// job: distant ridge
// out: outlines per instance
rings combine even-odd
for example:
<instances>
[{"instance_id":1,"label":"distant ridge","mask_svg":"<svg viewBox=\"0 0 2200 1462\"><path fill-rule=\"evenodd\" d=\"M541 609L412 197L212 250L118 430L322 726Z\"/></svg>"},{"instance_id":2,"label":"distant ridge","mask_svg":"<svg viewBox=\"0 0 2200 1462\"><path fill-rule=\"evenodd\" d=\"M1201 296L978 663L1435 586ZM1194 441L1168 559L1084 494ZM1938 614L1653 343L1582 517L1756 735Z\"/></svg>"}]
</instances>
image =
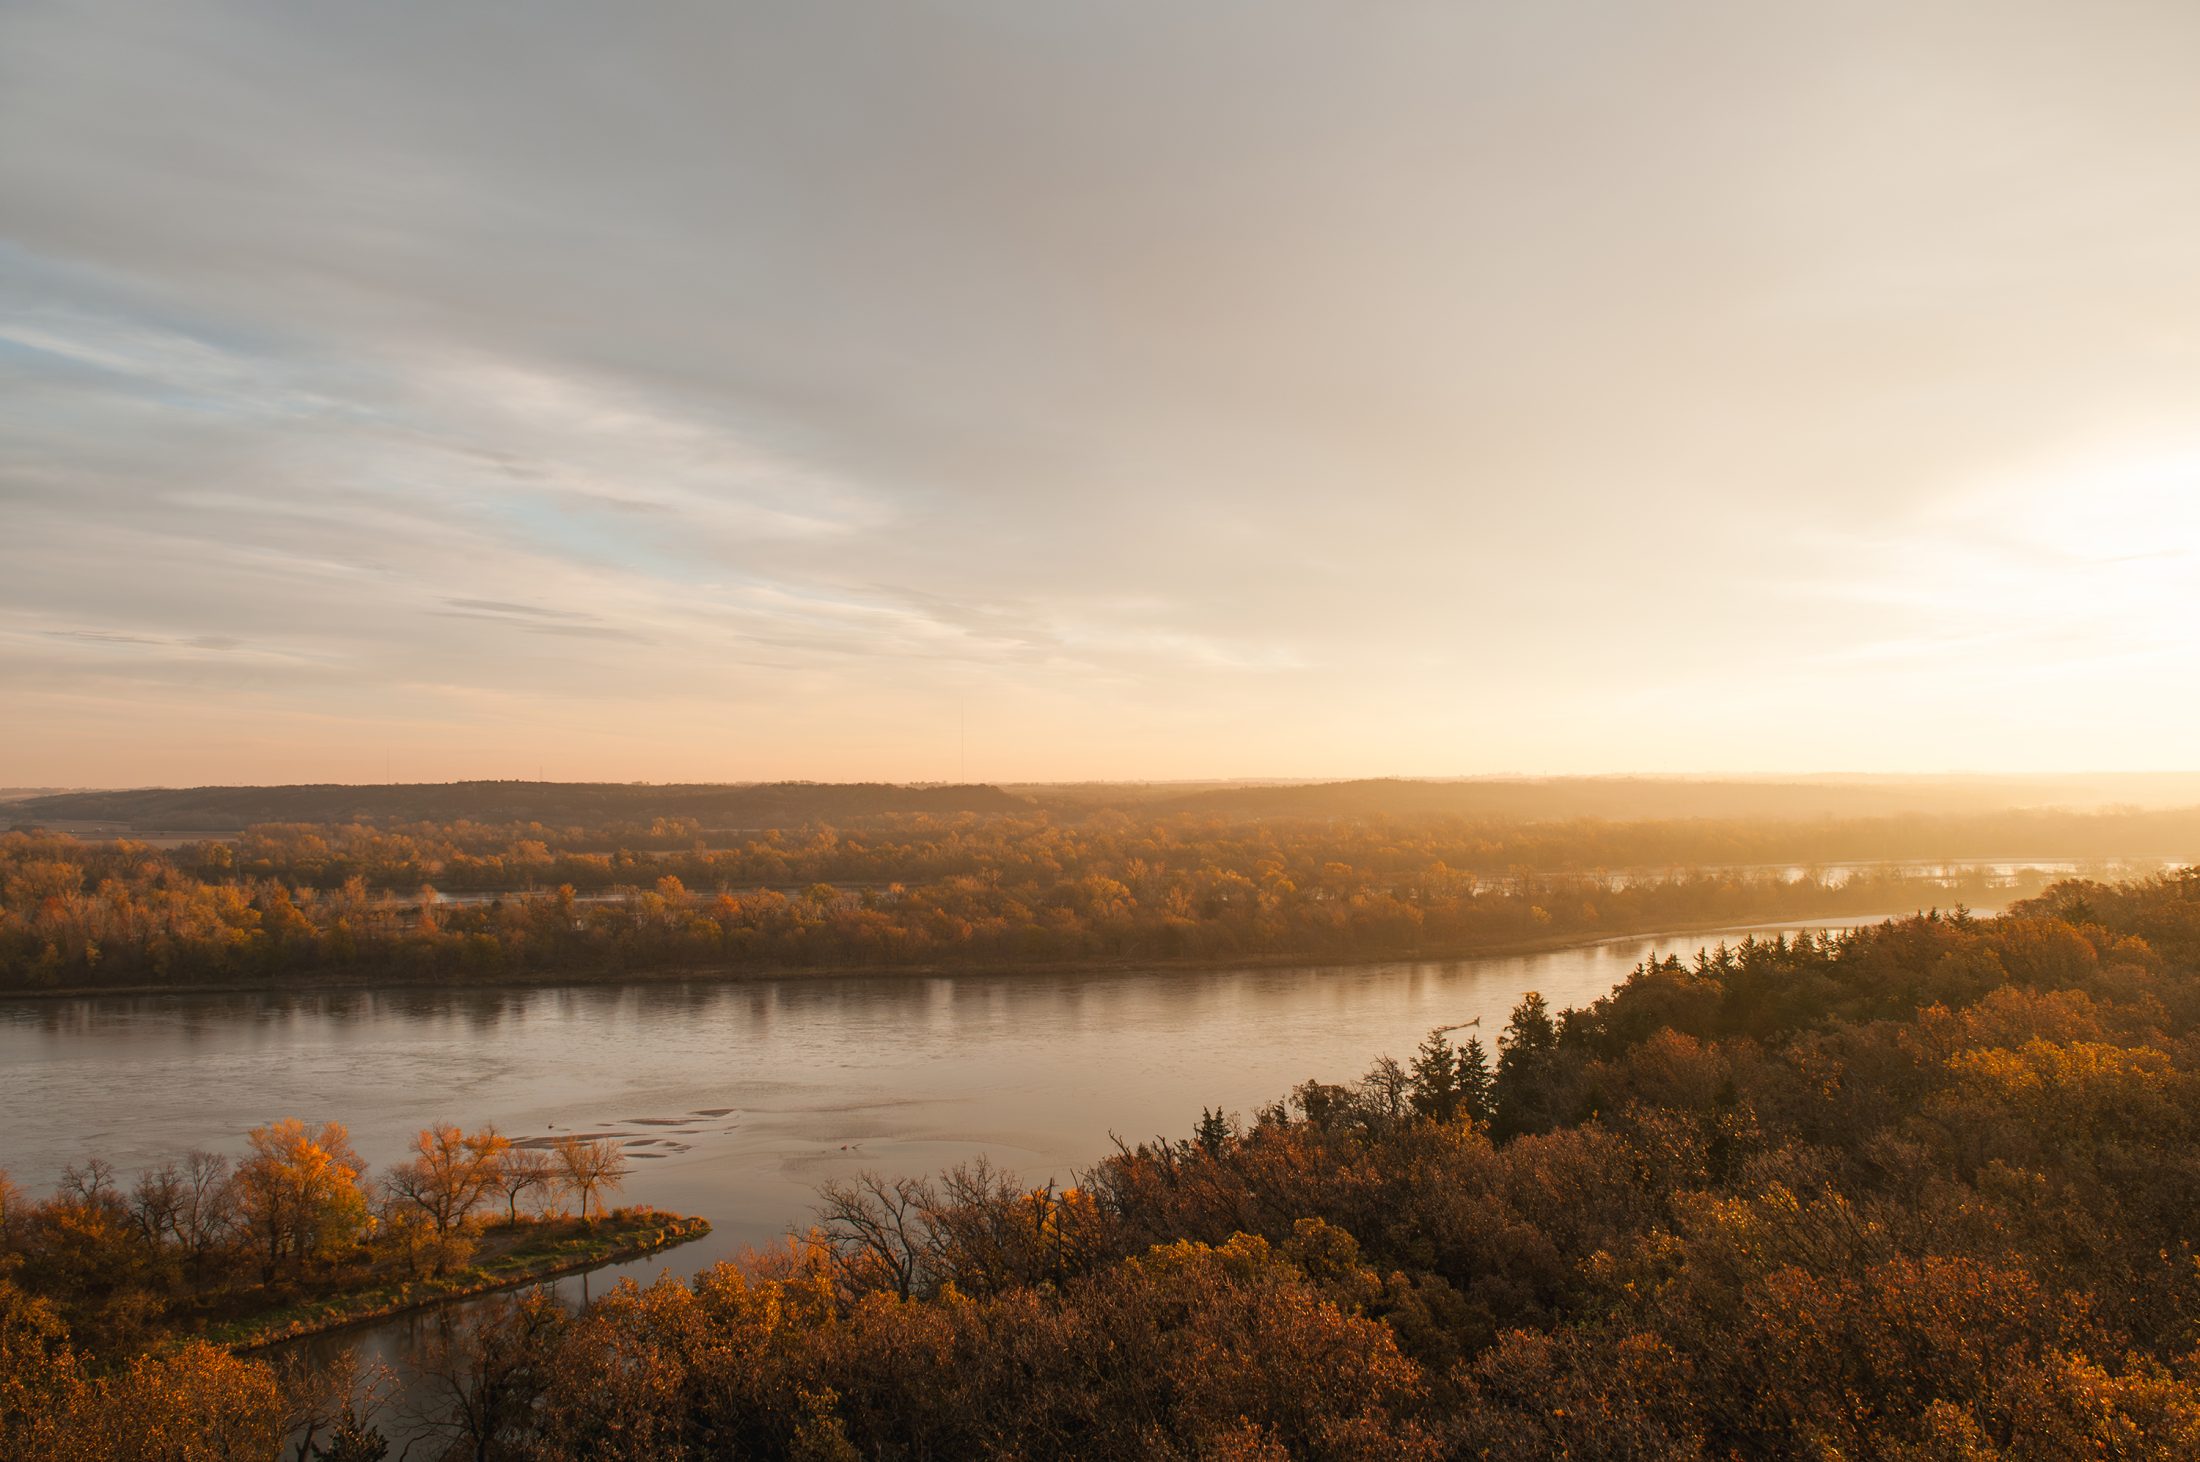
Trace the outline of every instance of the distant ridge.
<instances>
[{"instance_id":1,"label":"distant ridge","mask_svg":"<svg viewBox=\"0 0 2200 1462\"><path fill-rule=\"evenodd\" d=\"M8 822L103 822L144 830L233 830L261 823L529 822L594 825L669 817L694 818L708 827L784 827L897 813L1001 812L1030 809L1030 803L990 785L910 786L880 783L652 784L473 781L417 784L327 784L76 792L27 798L5 805Z\"/></svg>"},{"instance_id":2,"label":"distant ridge","mask_svg":"<svg viewBox=\"0 0 2200 1462\"><path fill-rule=\"evenodd\" d=\"M1102 813L1251 820L1453 819L1507 823L1572 820L1772 819L1780 820L1992 813L2021 809L2079 811L2200 807L2200 774L2076 774L2064 776L1830 776L1779 778L1646 776L1353 780L1332 782L904 785L884 783L568 783L531 781L169 788L46 793L0 803L0 826L98 824L146 832L226 832L261 823L541 822L553 826L592 826L690 817L709 830L787 828L897 814L1026 813L1043 810L1071 822Z\"/></svg>"},{"instance_id":3,"label":"distant ridge","mask_svg":"<svg viewBox=\"0 0 2200 1462\"><path fill-rule=\"evenodd\" d=\"M1512 822L1567 819L1806 818L1978 812L2023 808L2182 807L2200 805L2200 774L2083 774L2048 776L1817 776L1781 778L1634 776L1463 779L1459 780L1368 779L1317 783L1123 789L1116 805L1135 805L1145 813L1187 813L1229 818L1448 817ZM1092 788L1063 788L1062 803L1106 803ZM1044 804L1055 800L1044 787L1018 787Z\"/></svg>"}]
</instances>

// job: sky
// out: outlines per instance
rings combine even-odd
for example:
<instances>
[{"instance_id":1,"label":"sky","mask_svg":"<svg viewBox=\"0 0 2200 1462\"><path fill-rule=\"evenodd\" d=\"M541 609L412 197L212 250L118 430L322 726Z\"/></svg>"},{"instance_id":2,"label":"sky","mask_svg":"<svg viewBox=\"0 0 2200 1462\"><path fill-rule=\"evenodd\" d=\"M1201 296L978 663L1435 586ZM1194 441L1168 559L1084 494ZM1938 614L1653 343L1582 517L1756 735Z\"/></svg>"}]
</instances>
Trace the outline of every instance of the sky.
<instances>
[{"instance_id":1,"label":"sky","mask_svg":"<svg viewBox=\"0 0 2200 1462\"><path fill-rule=\"evenodd\" d=\"M2175 3L1303 3L1299 0L316 5L0 0L0 786L476 778L993 780L1708 771L2164 769L2200 764L2200 6Z\"/></svg>"}]
</instances>

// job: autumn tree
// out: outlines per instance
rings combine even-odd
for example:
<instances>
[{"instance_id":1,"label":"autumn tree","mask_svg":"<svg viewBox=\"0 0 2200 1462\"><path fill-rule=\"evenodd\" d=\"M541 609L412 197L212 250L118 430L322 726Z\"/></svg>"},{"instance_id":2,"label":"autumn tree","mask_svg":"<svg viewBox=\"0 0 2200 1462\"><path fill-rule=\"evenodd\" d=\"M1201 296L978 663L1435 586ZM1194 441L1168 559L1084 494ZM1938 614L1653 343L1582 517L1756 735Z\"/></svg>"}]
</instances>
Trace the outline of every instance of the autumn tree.
<instances>
[{"instance_id":1,"label":"autumn tree","mask_svg":"<svg viewBox=\"0 0 2200 1462\"><path fill-rule=\"evenodd\" d=\"M511 1143L492 1126L468 1135L455 1125L438 1123L417 1133L412 1145L413 1156L390 1169L382 1178L387 1191L398 1201L418 1209L430 1221L439 1237L462 1225L473 1210L497 1189Z\"/></svg>"},{"instance_id":2,"label":"autumn tree","mask_svg":"<svg viewBox=\"0 0 2200 1462\"><path fill-rule=\"evenodd\" d=\"M139 1354L118 1370L99 1371L85 1365L52 1307L0 1276L0 1456L54 1462L217 1462L224 1459L273 1456L282 1439L282 1406L274 1375L269 1366L197 1340L160 1354Z\"/></svg>"},{"instance_id":3,"label":"autumn tree","mask_svg":"<svg viewBox=\"0 0 2200 1462\"><path fill-rule=\"evenodd\" d=\"M112 1183L112 1168L99 1159L68 1167L52 1200L27 1207L17 1237L23 1281L54 1299L80 1345L104 1351L137 1345L159 1313L161 1295L168 1286L168 1256L141 1229L130 1206Z\"/></svg>"},{"instance_id":4,"label":"autumn tree","mask_svg":"<svg viewBox=\"0 0 2200 1462\"><path fill-rule=\"evenodd\" d=\"M588 1218L591 1200L602 1211L601 1195L619 1190L631 1170L616 1142L609 1138L588 1139L574 1133L558 1139L553 1149L559 1186L575 1194L583 1219Z\"/></svg>"},{"instance_id":5,"label":"autumn tree","mask_svg":"<svg viewBox=\"0 0 2200 1462\"><path fill-rule=\"evenodd\" d=\"M251 1153L235 1170L236 1198L241 1220L262 1255L263 1272L271 1276L285 1260L303 1261L356 1234L366 1219L366 1199L360 1181L366 1167L351 1147L346 1127L331 1121L314 1128L293 1117L251 1130L246 1136Z\"/></svg>"}]
</instances>

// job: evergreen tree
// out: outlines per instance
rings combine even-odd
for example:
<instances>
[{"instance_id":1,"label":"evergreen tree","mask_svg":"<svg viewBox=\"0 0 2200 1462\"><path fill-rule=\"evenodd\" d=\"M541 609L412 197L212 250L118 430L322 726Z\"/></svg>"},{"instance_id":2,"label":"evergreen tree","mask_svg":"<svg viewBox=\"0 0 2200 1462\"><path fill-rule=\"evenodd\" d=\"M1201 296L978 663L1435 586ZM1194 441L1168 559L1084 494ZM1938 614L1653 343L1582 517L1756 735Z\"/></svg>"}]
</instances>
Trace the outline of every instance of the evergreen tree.
<instances>
[{"instance_id":1,"label":"evergreen tree","mask_svg":"<svg viewBox=\"0 0 2200 1462\"><path fill-rule=\"evenodd\" d=\"M1494 1116L1495 1104L1494 1081L1485 1050L1478 1037L1470 1037L1456 1060L1462 1110L1477 1124L1488 1124Z\"/></svg>"},{"instance_id":2,"label":"evergreen tree","mask_svg":"<svg viewBox=\"0 0 2200 1462\"><path fill-rule=\"evenodd\" d=\"M1459 1113L1460 1101L1458 1055L1442 1029L1432 1030L1420 1047L1411 1067L1411 1100L1415 1112L1442 1122L1450 1122Z\"/></svg>"},{"instance_id":3,"label":"evergreen tree","mask_svg":"<svg viewBox=\"0 0 2200 1462\"><path fill-rule=\"evenodd\" d=\"M1496 1101L1494 1129L1500 1136L1542 1130L1549 1126L1550 1079L1559 1042L1558 1029L1543 995L1531 990L1514 1009L1506 1031L1499 1037L1500 1052L1494 1085Z\"/></svg>"}]
</instances>

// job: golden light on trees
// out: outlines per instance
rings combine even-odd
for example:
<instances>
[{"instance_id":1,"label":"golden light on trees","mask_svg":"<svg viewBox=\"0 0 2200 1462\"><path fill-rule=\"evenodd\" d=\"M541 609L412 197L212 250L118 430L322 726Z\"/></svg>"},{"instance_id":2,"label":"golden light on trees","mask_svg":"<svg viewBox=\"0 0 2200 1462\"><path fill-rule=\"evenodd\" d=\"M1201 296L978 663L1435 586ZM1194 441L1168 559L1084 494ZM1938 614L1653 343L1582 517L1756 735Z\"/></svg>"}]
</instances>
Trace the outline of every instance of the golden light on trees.
<instances>
[{"instance_id":1,"label":"golden light on trees","mask_svg":"<svg viewBox=\"0 0 2200 1462\"><path fill-rule=\"evenodd\" d=\"M258 1242L265 1269L271 1273L286 1260L299 1261L356 1235L368 1220L367 1203L360 1181L365 1165L351 1147L346 1127L331 1121L316 1128L291 1117L248 1132L250 1155L236 1168L236 1190L242 1220Z\"/></svg>"}]
</instances>

